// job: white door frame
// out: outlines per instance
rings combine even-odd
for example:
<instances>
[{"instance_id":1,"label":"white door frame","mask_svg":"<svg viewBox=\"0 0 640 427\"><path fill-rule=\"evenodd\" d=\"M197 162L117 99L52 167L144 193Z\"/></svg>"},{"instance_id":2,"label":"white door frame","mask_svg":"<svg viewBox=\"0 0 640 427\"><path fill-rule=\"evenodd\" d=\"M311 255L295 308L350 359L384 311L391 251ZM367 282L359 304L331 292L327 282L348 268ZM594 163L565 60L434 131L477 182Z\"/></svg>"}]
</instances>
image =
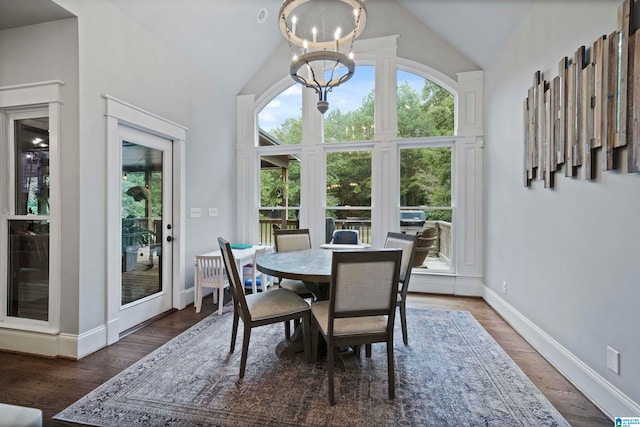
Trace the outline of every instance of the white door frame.
<instances>
[{"instance_id":1,"label":"white door frame","mask_svg":"<svg viewBox=\"0 0 640 427\"><path fill-rule=\"evenodd\" d=\"M171 284L173 279L172 272L173 265L172 260L172 247L173 243L168 241L164 237L172 236L173 226L172 213L172 187L173 183L172 176L173 169L172 154L173 141L120 124L119 128L122 151L124 153L124 142L135 144L140 147L161 152L162 160L162 191L161 204L162 208L161 217L161 231L155 243L160 245L162 254L157 261L158 267L157 273L161 273L161 287L160 291L120 306L119 321L120 333L162 313L172 308L173 301L172 297L173 291ZM122 280L125 274L121 272L121 293L123 288ZM151 216L149 212L145 212L145 216ZM138 255L136 250L136 264L138 261ZM122 178L120 194L122 194ZM123 171L121 163L121 175Z\"/></svg>"},{"instance_id":2,"label":"white door frame","mask_svg":"<svg viewBox=\"0 0 640 427\"><path fill-rule=\"evenodd\" d=\"M184 210L185 202L184 174L186 131L185 127L107 95L103 95L106 101L107 139L107 266L106 296L107 304L107 344L111 345L120 339L119 313L121 304L120 293L121 255L120 231L121 225L121 198L120 189L121 167L121 146L118 126L124 125L171 140L173 159L173 192L172 196L173 218L172 268L172 275L169 279L172 285L172 308L182 309L186 306L185 289L185 214Z\"/></svg>"}]
</instances>

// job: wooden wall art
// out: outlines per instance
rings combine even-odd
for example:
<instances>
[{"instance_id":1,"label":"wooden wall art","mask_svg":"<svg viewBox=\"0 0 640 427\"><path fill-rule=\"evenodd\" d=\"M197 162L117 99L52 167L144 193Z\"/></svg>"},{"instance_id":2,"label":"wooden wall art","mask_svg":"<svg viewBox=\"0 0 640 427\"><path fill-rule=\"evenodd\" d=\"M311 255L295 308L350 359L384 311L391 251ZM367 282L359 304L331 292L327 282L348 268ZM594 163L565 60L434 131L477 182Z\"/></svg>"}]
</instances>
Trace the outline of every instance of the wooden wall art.
<instances>
[{"instance_id":1,"label":"wooden wall art","mask_svg":"<svg viewBox=\"0 0 640 427\"><path fill-rule=\"evenodd\" d=\"M599 38L588 48L580 46L571 58L565 57L560 60L558 67L558 75L546 82L541 71L534 72L532 85L523 104L524 152L524 185L529 188L533 179L544 180L544 188L554 188L554 174L563 166L565 176L590 180L594 178L596 150L602 150L602 170L612 170L624 166L616 163L616 150L627 150L627 172L640 172L640 41L636 42L636 17L640 7L634 4L635 0L626 0L619 8L619 25L621 29Z\"/></svg>"}]
</instances>

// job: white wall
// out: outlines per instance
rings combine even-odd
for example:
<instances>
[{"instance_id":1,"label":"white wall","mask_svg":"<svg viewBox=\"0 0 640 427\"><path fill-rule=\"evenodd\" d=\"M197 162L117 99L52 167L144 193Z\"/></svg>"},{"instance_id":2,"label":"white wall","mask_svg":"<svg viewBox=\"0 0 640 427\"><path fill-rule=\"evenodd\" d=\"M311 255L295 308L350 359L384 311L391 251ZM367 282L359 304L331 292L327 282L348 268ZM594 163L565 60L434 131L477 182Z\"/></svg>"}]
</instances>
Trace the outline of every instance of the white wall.
<instances>
[{"instance_id":1,"label":"white wall","mask_svg":"<svg viewBox=\"0 0 640 427\"><path fill-rule=\"evenodd\" d=\"M63 81L62 96L60 152L61 156L61 185L63 213L61 220L61 230L63 249L60 255L61 263L61 332L77 333L78 313L78 266L79 206L77 194L79 184L78 165L78 57L77 20L73 18L53 22L0 31L0 86L6 86L53 80Z\"/></svg>"},{"instance_id":2,"label":"white wall","mask_svg":"<svg viewBox=\"0 0 640 427\"><path fill-rule=\"evenodd\" d=\"M192 65L181 55L134 22L109 1L57 0L60 5L78 16L80 117L79 172L80 187L77 196L81 201L79 226L79 299L74 305L79 312L78 332L82 334L105 324L106 260L105 248L106 230L106 139L105 101L101 95L107 94L187 127L186 170L186 206L219 207L219 217L187 218L185 238L187 242L186 259L191 260L196 252L215 249L217 235L224 235L232 240L235 220L230 207L235 206L234 151L235 93L229 93L223 85L213 85L207 82L202 72ZM186 287L192 287L192 269L187 267Z\"/></svg>"},{"instance_id":3,"label":"white wall","mask_svg":"<svg viewBox=\"0 0 640 427\"><path fill-rule=\"evenodd\" d=\"M640 269L638 243L640 235L637 219L640 208L640 175L623 172L599 172L593 182L564 177L564 170L557 173L555 190L544 189L542 181L534 181L530 190L523 186L523 131L522 106L535 71L541 70L548 81L557 75L558 61L565 56L571 57L581 45L591 46L596 39L617 29L617 9L621 1L538 1L485 72L485 225L485 283L494 294L494 299L518 312L570 353L568 358L575 357L576 374L572 379L612 416L633 415L623 408L640 408L626 399L640 402L640 349L638 307ZM620 352L620 376L607 369L607 345ZM615 387L611 393L616 399L610 400L599 388ZM507 282L507 295L502 294L503 282ZM544 354L553 360L553 353Z\"/></svg>"}]
</instances>

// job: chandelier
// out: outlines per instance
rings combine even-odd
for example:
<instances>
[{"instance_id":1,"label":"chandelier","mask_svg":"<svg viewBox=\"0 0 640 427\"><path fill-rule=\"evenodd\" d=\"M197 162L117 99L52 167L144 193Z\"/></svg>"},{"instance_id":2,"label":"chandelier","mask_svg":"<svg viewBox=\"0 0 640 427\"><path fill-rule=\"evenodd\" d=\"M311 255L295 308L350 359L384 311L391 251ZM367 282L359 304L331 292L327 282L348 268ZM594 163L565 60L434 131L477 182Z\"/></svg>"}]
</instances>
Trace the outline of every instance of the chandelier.
<instances>
[{"instance_id":1,"label":"chandelier","mask_svg":"<svg viewBox=\"0 0 640 427\"><path fill-rule=\"evenodd\" d=\"M284 0L279 11L279 26L283 35L288 42L293 56L290 68L290 74L294 81L314 90L318 96L317 108L322 115L327 111L329 104L327 98L329 91L352 78L355 68L352 51L354 41L363 31L366 21L366 12L360 0Z\"/></svg>"}]
</instances>

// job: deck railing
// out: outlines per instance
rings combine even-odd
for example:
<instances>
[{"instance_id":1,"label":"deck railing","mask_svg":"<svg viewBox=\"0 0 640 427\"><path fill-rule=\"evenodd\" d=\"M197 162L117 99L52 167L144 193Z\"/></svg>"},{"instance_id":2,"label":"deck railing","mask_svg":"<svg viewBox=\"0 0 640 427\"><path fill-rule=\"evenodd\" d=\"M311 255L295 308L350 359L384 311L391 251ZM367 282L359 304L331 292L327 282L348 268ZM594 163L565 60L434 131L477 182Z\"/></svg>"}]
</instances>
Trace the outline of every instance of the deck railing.
<instances>
[{"instance_id":1,"label":"deck railing","mask_svg":"<svg viewBox=\"0 0 640 427\"><path fill-rule=\"evenodd\" d=\"M449 260L451 259L451 232L452 226L450 222L440 221L430 221L429 224L436 227L438 231L438 254ZM371 224L370 220L354 219L335 219L335 229L351 229L358 230L360 239L363 243L371 243ZM263 245L272 246L274 242L273 234L274 226L280 228L282 225L282 219L260 219L259 223L260 233L260 243ZM299 227L298 221L294 220L289 220L286 224L288 229L294 229Z\"/></svg>"}]
</instances>

